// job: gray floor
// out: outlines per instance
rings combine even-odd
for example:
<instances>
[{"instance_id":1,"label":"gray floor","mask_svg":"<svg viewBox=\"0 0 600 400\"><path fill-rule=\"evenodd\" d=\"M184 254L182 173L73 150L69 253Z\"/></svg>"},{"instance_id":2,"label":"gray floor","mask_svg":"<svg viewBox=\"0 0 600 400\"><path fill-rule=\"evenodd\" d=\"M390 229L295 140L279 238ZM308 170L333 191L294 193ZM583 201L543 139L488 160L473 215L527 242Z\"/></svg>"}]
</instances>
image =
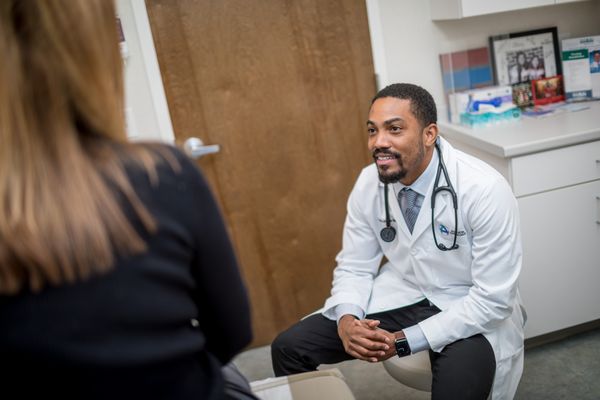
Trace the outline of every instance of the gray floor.
<instances>
[{"instance_id":1,"label":"gray floor","mask_svg":"<svg viewBox=\"0 0 600 400\"><path fill-rule=\"evenodd\" d=\"M517 400L552 400L556 399L575 400L600 400L600 330L585 333L557 342L534 348L526 351L524 373L516 396ZM374 364L358 361L351 361L333 365L341 370L357 400L386 400L390 399L415 400L430 399L429 393L414 390L399 383L389 376L381 364ZM234 361L240 370L250 381L273 377L269 347L261 347L241 353Z\"/></svg>"}]
</instances>

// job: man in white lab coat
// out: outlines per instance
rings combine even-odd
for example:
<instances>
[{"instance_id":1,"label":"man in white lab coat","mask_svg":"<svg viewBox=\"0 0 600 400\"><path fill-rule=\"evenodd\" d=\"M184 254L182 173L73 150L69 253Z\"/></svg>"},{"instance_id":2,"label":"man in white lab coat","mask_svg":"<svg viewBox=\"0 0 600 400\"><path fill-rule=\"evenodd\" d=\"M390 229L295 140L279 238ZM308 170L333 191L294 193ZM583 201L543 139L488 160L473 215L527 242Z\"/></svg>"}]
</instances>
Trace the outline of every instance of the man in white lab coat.
<instances>
[{"instance_id":1,"label":"man in white lab coat","mask_svg":"<svg viewBox=\"0 0 600 400\"><path fill-rule=\"evenodd\" d=\"M449 143L438 137L437 112L432 96L421 87L409 84L395 84L382 89L373 100L367 123L368 143L375 162L362 171L349 198L343 238L343 247L337 258L331 294L320 313L309 316L279 335L272 344L273 368L277 376L313 370L321 364L330 364L354 358L374 362L427 350L432 364L432 399L486 399L491 392L493 399L513 399L522 372L524 313L517 288L522 256L517 203L505 179L484 162L452 148ZM437 190L434 210L431 201L434 188L451 186L456 195L455 202L450 189ZM384 255L388 262L380 267Z\"/></svg>"}]
</instances>

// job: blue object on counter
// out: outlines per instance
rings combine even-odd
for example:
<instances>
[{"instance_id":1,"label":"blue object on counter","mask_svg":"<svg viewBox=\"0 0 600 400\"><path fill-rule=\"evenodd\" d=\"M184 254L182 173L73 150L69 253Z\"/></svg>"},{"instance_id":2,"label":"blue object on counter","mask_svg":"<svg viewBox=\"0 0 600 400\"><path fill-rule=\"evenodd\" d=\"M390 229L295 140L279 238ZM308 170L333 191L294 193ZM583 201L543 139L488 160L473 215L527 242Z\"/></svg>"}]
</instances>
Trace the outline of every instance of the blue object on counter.
<instances>
[{"instance_id":1,"label":"blue object on counter","mask_svg":"<svg viewBox=\"0 0 600 400\"><path fill-rule=\"evenodd\" d=\"M501 106L503 102L503 101L502 97L497 97L487 100L476 100L472 102L469 106L469 110L473 112L478 112L481 105L490 105L497 108Z\"/></svg>"}]
</instances>

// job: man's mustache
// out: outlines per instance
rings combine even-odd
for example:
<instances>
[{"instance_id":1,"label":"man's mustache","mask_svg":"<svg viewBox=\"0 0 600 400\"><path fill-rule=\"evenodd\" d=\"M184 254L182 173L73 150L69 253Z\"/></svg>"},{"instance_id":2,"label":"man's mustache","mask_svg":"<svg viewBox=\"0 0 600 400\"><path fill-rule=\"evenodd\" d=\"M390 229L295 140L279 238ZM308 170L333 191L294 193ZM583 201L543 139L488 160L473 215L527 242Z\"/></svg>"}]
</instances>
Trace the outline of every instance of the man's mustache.
<instances>
[{"instance_id":1,"label":"man's mustache","mask_svg":"<svg viewBox=\"0 0 600 400\"><path fill-rule=\"evenodd\" d=\"M373 158L375 158L379 156L380 155L390 155L396 158L396 159L401 158L401 157L400 153L394 152L390 150L386 149L375 149L372 153Z\"/></svg>"}]
</instances>

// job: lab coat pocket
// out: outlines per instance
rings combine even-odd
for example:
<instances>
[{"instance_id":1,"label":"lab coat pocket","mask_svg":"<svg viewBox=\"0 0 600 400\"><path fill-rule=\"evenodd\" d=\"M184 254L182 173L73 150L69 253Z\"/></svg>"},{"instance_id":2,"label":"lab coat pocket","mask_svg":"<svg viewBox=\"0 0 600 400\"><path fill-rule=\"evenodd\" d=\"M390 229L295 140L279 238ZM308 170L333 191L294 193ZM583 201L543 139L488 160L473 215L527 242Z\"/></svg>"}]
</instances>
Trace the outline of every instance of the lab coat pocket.
<instances>
[{"instance_id":1,"label":"lab coat pocket","mask_svg":"<svg viewBox=\"0 0 600 400\"><path fill-rule=\"evenodd\" d=\"M434 223L435 237L438 243L445 245L447 247L451 247L454 241L456 235L456 244L463 247L469 243L467 232L462 224L460 219L458 219L458 227L455 223L453 215L449 216L444 215L442 218L438 218Z\"/></svg>"}]
</instances>

